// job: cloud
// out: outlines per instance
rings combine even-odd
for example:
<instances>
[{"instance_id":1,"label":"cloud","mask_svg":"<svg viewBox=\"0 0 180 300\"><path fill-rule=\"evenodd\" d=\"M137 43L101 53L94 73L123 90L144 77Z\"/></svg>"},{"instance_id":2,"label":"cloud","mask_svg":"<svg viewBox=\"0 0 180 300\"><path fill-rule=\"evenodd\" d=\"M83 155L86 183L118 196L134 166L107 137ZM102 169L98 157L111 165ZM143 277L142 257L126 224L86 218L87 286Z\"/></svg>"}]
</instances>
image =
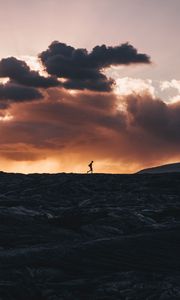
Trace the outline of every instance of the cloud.
<instances>
[{"instance_id":1,"label":"cloud","mask_svg":"<svg viewBox=\"0 0 180 300\"><path fill-rule=\"evenodd\" d=\"M17 84L9 81L8 83L4 84L0 84L0 99L1 103L0 105L0 109L6 108L10 103L15 102L19 102L30 101L40 99L43 97L42 93L40 92L36 89L32 87L29 87ZM5 99L5 102L1 102L4 101Z\"/></svg>"},{"instance_id":2,"label":"cloud","mask_svg":"<svg viewBox=\"0 0 180 300\"><path fill-rule=\"evenodd\" d=\"M111 92L113 85L115 85L115 81L112 79L107 79L102 73L102 78L94 79L87 79L81 80L83 79L77 80L78 79L69 80L63 84L64 88L68 89L77 90L84 90L86 89L94 91L98 91Z\"/></svg>"},{"instance_id":3,"label":"cloud","mask_svg":"<svg viewBox=\"0 0 180 300\"><path fill-rule=\"evenodd\" d=\"M94 47L90 53L85 49L76 49L63 43L58 42L54 41L47 50L40 53L39 57L46 68L48 73L67 80L64 84L64 87L68 89L77 89L81 90L85 89L97 91L110 91L114 83L113 79L108 79L103 73L103 69L111 66L112 65L125 65L143 63L150 64L150 58L145 54L138 53L136 49L131 45L127 43L114 47L107 47L106 45L98 46Z\"/></svg>"},{"instance_id":4,"label":"cloud","mask_svg":"<svg viewBox=\"0 0 180 300\"><path fill-rule=\"evenodd\" d=\"M29 67L24 61L16 59L15 57L8 57L10 58L5 58L0 61L0 77L7 77L14 81L16 83L27 86L34 87L46 88L58 86L60 85L59 81L54 77L44 77L40 75L37 71L32 71Z\"/></svg>"},{"instance_id":5,"label":"cloud","mask_svg":"<svg viewBox=\"0 0 180 300\"><path fill-rule=\"evenodd\" d=\"M138 94L142 94L145 92L151 94L154 99L156 95L156 91L154 86L153 85L153 81L149 79L145 79L126 77L122 77L124 78L120 78L116 79L116 83L115 92L120 95L126 95L126 96L134 93Z\"/></svg>"},{"instance_id":6,"label":"cloud","mask_svg":"<svg viewBox=\"0 0 180 300\"><path fill-rule=\"evenodd\" d=\"M14 151L7 151L7 158L10 159L12 153L12 159L14 160L17 152L17 160L27 160L27 155L23 155L24 151L22 151L22 156L18 155L21 151L22 145L26 145L30 152L32 148L37 149L37 153L41 150L42 157L70 154L70 152L79 153L80 149L86 153L97 147L97 150L105 146L105 136L109 140L114 132L124 129L125 123L124 114L116 109L116 96L108 93L103 94L93 93L83 93L72 95L68 92L56 90L47 91L49 95L45 102L23 103L12 106L9 113L15 117L9 122L5 122L1 123L2 129L0 135L2 147L7 147L9 144ZM3 156L6 157L6 151L3 151ZM36 158L33 150L33 155L29 157ZM82 152L80 157L83 157Z\"/></svg>"},{"instance_id":7,"label":"cloud","mask_svg":"<svg viewBox=\"0 0 180 300\"><path fill-rule=\"evenodd\" d=\"M173 79L170 81L162 81L160 85L161 90L163 91L167 89L173 88L179 91L177 92L180 92L180 81L178 80Z\"/></svg>"},{"instance_id":8,"label":"cloud","mask_svg":"<svg viewBox=\"0 0 180 300\"><path fill-rule=\"evenodd\" d=\"M180 117L179 119L180 111L180 101L176 103L167 104L159 99L154 99L148 94L144 94L143 96L137 95L131 95L126 98L127 108L127 113L131 120L130 124L135 128L147 134L150 142L152 137L153 139L168 145L174 144L174 146L180 146L180 133L178 129L180 125Z\"/></svg>"},{"instance_id":9,"label":"cloud","mask_svg":"<svg viewBox=\"0 0 180 300\"><path fill-rule=\"evenodd\" d=\"M153 99L151 95L147 94L142 95L131 95L126 97L126 114L128 118L128 135L130 139L129 147L134 151L128 150L128 152L132 154L131 160L141 163L142 166L149 166L179 160L180 158L179 152L180 148L180 134L178 129L180 125L180 121L179 117L180 111L180 102L167 104L160 99Z\"/></svg>"},{"instance_id":10,"label":"cloud","mask_svg":"<svg viewBox=\"0 0 180 300\"><path fill-rule=\"evenodd\" d=\"M16 104L11 108L9 112L14 118L10 121L5 121L1 123L1 130L0 134L1 144L1 154L5 158L19 161L30 160L35 162L39 160L48 158L57 161L61 164L60 171L72 171L75 166L83 166L87 161L93 159L102 166L96 171L134 171L145 166L148 166L174 160L180 157L179 153L180 147L180 135L179 131L180 125L180 102L173 104L166 104L162 100L154 98L146 92L143 94L133 94L126 96L118 96L113 93L79 92L72 94L67 91L55 88L48 90L46 99L42 102L33 102ZM124 104L124 110L119 109L119 103ZM106 170L106 164L111 166ZM124 168L128 165L128 169Z\"/></svg>"},{"instance_id":11,"label":"cloud","mask_svg":"<svg viewBox=\"0 0 180 300\"><path fill-rule=\"evenodd\" d=\"M36 70L32 70L25 61L12 57L4 58L0 60L0 76L1 80L0 87L0 100L1 102L0 109L4 109L13 102L18 102L35 100L43 98L43 89L53 88L58 87L73 90L86 90L86 89L98 92L111 92L115 82L113 79L108 78L102 73L102 69L111 65L135 63L149 63L150 61L149 57L144 54L139 54L135 48L128 44L124 44L116 47L97 46L89 53L84 49L77 49L58 42L53 42L46 51L42 52L39 56L50 75L47 77L42 75ZM61 82L57 79L61 77Z\"/></svg>"}]
</instances>

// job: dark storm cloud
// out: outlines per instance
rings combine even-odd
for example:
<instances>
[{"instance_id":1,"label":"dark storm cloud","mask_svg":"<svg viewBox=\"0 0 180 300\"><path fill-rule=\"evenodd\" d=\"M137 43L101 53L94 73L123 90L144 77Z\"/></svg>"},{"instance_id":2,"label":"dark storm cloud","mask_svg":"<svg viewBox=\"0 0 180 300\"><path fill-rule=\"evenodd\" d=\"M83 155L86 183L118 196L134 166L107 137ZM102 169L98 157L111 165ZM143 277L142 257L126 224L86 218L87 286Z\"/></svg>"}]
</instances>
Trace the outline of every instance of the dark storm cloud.
<instances>
[{"instance_id":1,"label":"dark storm cloud","mask_svg":"<svg viewBox=\"0 0 180 300\"><path fill-rule=\"evenodd\" d=\"M138 53L136 49L131 45L127 43L114 47L108 47L104 45L100 46L96 46L90 53L85 49L76 49L63 43L61 43L54 41L49 47L46 51L42 52L39 56L46 69L49 74L54 75L58 77L67 79L64 85L65 88L74 89L87 89L97 91L109 91L112 89L113 81L112 79L108 79L102 72L103 68L111 67L109 66L113 65L125 65L141 63L150 63L150 58L145 54Z\"/></svg>"},{"instance_id":2,"label":"dark storm cloud","mask_svg":"<svg viewBox=\"0 0 180 300\"><path fill-rule=\"evenodd\" d=\"M115 84L113 80L111 79L108 80L105 75L104 78L94 79L80 80L72 79L74 80L69 80L63 84L63 87L67 89L82 90L86 89L94 91L99 91L110 92L112 89L113 84Z\"/></svg>"},{"instance_id":3,"label":"dark storm cloud","mask_svg":"<svg viewBox=\"0 0 180 300\"><path fill-rule=\"evenodd\" d=\"M8 57L10 58L5 58L0 61L0 77L7 77L16 82L17 83L28 86L35 87L39 87L43 88L54 87L60 85L60 84L56 78L50 77L46 77L40 76L39 72L33 71L29 68L29 67L24 61L16 59L15 57Z\"/></svg>"},{"instance_id":4,"label":"dark storm cloud","mask_svg":"<svg viewBox=\"0 0 180 300\"><path fill-rule=\"evenodd\" d=\"M0 84L0 101L4 100L8 100L11 102L17 102L30 101L39 99L43 97L41 93L36 89L32 87L23 86L12 82L9 82L5 84ZM2 109L4 104L3 103L2 108L0 105L0 109ZM5 102L5 106L6 108L6 104Z\"/></svg>"}]
</instances>

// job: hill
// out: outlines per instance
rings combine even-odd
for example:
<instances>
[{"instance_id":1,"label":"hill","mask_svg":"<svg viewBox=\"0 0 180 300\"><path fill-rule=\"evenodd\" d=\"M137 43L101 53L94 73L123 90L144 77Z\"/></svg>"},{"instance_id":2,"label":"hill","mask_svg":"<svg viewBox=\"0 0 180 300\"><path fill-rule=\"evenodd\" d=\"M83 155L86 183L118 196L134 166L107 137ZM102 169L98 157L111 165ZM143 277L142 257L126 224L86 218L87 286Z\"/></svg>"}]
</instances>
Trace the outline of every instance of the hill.
<instances>
[{"instance_id":1,"label":"hill","mask_svg":"<svg viewBox=\"0 0 180 300\"><path fill-rule=\"evenodd\" d=\"M180 174L174 173L166 176L149 174L136 175L80 174L37 174L29 175L0 173L0 297L4 300L14 299L41 300L63 299L67 300L116 299L180 299L179 283L180 277Z\"/></svg>"},{"instance_id":2,"label":"hill","mask_svg":"<svg viewBox=\"0 0 180 300\"><path fill-rule=\"evenodd\" d=\"M138 172L138 174L145 174L149 173L150 174L154 174L167 173L180 172L180 163L174 163L172 164L168 164L160 166L144 169Z\"/></svg>"}]
</instances>

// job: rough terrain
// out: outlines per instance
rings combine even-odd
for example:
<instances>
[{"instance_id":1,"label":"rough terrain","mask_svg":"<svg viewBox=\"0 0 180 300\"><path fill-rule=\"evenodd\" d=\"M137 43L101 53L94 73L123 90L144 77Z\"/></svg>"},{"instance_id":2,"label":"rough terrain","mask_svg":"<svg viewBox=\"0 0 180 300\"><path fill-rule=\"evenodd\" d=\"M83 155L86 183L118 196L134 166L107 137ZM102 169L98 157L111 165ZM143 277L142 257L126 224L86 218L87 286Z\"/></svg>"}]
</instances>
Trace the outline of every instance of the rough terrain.
<instances>
[{"instance_id":1,"label":"rough terrain","mask_svg":"<svg viewBox=\"0 0 180 300\"><path fill-rule=\"evenodd\" d=\"M57 174L53 175L43 174L25 175L0 173L0 300L40 300L44 299L51 300L108 300L119 299L128 300L167 300L180 299L180 174L161 174L157 175L147 174L126 175L84 174Z\"/></svg>"}]
</instances>

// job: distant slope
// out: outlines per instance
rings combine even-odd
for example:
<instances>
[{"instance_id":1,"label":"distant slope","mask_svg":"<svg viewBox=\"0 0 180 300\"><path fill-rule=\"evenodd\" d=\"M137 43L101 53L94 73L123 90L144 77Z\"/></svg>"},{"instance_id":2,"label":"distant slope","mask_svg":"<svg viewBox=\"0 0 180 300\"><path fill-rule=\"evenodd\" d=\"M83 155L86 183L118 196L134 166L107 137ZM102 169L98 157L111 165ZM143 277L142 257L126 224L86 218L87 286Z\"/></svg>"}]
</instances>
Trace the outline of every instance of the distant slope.
<instances>
[{"instance_id":1,"label":"distant slope","mask_svg":"<svg viewBox=\"0 0 180 300\"><path fill-rule=\"evenodd\" d=\"M180 163L172 163L174 164L169 164L155 167L151 168L144 169L138 172L138 174L146 174L144 173L154 174L167 173L180 172Z\"/></svg>"}]
</instances>

